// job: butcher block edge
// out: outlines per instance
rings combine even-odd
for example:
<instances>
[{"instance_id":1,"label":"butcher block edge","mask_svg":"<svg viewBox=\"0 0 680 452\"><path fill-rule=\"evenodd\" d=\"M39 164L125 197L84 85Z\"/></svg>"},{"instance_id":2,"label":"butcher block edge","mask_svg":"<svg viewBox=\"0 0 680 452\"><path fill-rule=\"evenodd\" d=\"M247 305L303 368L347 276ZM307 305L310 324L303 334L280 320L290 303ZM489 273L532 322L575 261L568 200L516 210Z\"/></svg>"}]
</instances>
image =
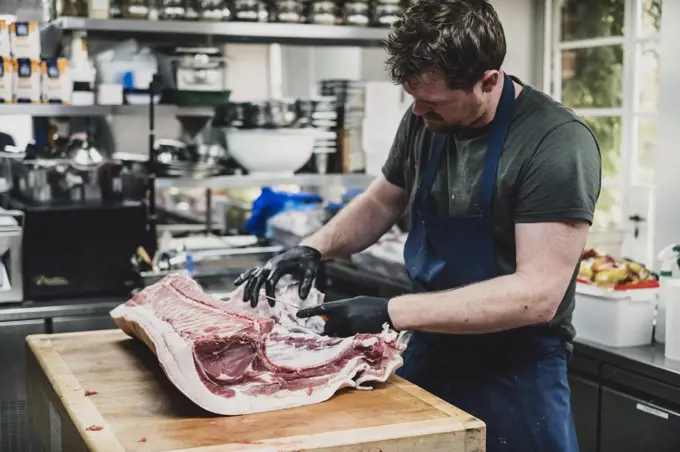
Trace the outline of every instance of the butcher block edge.
<instances>
[{"instance_id":1,"label":"butcher block edge","mask_svg":"<svg viewBox=\"0 0 680 452\"><path fill-rule=\"evenodd\" d=\"M74 333L27 335L27 384L29 417L46 452L53 450L68 452L105 451L128 451L91 399L85 395L81 384L55 346L53 340L73 339L79 341L87 340L87 336L108 333L112 331L91 331ZM486 448L486 426L483 422L399 377L393 375L388 382L442 413L444 418L414 421L384 426L275 438L268 445L266 440L253 444L234 443L219 445L167 450L166 452L215 452L219 451L276 452L320 451L335 452L364 451L368 452L409 451L484 452ZM87 429L92 426L103 427L95 432Z\"/></svg>"}]
</instances>

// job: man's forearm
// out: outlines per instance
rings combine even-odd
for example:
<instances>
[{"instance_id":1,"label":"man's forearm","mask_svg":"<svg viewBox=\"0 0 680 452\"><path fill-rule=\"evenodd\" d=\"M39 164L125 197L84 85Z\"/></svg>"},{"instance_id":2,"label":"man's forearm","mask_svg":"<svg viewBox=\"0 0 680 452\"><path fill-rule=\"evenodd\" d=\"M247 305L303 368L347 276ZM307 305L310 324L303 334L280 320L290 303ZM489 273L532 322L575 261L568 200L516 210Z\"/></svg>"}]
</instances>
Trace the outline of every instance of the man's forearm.
<instances>
[{"instance_id":1,"label":"man's forearm","mask_svg":"<svg viewBox=\"0 0 680 452\"><path fill-rule=\"evenodd\" d=\"M399 330L408 330L454 334L480 334L496 332L529 325L548 322L554 315L564 292L530 280L526 277L517 273L447 291L405 295L392 299L389 304L389 314L395 328Z\"/></svg>"},{"instance_id":2,"label":"man's forearm","mask_svg":"<svg viewBox=\"0 0 680 452\"><path fill-rule=\"evenodd\" d=\"M324 259L346 257L362 250L374 243L395 224L404 213L404 205L400 203L384 203L377 199L369 192L365 192L356 198L341 210L327 224L314 234L302 240L300 244L312 247L320 251Z\"/></svg>"}]
</instances>

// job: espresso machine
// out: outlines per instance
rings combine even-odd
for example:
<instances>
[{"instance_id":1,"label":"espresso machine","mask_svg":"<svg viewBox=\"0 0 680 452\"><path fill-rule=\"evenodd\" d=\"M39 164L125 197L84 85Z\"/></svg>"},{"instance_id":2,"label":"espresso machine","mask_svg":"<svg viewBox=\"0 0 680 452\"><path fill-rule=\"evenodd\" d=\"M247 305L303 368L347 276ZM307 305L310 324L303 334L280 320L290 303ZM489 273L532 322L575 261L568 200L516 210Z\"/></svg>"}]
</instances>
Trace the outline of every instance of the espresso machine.
<instances>
[{"instance_id":1,"label":"espresso machine","mask_svg":"<svg viewBox=\"0 0 680 452\"><path fill-rule=\"evenodd\" d=\"M20 159L19 154L0 150L0 156L10 163L9 190L3 198L4 207L22 213L21 235L13 234L13 257L12 269L18 266L20 273L10 277L23 283L23 300L41 301L128 295L136 283L136 275L131 260L138 248L147 245L147 209L144 199L145 191L143 182L140 190L127 191L129 176L137 176L137 171L127 174L123 162L114 161L85 140L62 147L33 142ZM0 216L0 251L2 251L2 220ZM9 298L0 291L0 303Z\"/></svg>"}]
</instances>

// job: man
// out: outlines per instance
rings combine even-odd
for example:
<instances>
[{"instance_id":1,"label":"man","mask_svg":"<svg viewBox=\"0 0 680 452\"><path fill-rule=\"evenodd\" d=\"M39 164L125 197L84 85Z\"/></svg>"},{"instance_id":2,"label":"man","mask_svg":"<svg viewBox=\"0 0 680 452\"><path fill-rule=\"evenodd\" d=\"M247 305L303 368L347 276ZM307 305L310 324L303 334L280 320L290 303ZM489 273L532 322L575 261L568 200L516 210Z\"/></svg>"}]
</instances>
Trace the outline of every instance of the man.
<instances>
[{"instance_id":1,"label":"man","mask_svg":"<svg viewBox=\"0 0 680 452\"><path fill-rule=\"evenodd\" d=\"M414 282L414 293L387 299L365 296L333 302L298 313L300 317L327 315L326 333L342 336L379 331L386 322L396 329L414 331L398 374L486 422L488 451L577 452L565 369L575 331L571 324L577 268L600 192L601 166L599 146L589 128L568 109L500 69L507 51L503 29L492 6L483 0L419 0L393 27L386 45L390 75L414 98L412 109L403 117L381 177L313 236L259 268L250 270L235 282L246 283L245 300L256 304L261 287L271 296L279 277L289 273L301 280L300 297L307 297L321 260L350 255L374 243L407 210L410 215L410 228L404 254L406 267Z\"/></svg>"}]
</instances>

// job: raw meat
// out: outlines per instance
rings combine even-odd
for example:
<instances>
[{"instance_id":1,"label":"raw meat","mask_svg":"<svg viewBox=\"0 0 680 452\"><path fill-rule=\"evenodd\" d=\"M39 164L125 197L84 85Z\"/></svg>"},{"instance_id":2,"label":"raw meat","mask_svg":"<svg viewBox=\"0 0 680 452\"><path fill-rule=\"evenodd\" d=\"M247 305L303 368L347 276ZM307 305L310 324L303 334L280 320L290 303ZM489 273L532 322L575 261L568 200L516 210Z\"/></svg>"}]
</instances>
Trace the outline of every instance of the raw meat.
<instances>
[{"instance_id":1,"label":"raw meat","mask_svg":"<svg viewBox=\"0 0 680 452\"><path fill-rule=\"evenodd\" d=\"M263 317L270 318L278 325L292 332L311 332L321 334L324 328L324 321L319 317L312 317L305 319L300 319L296 317L297 310L290 305L296 306L300 309L315 306L322 303L324 299L324 295L316 289L312 289L308 297L304 300L300 299L298 293L298 284L288 284L284 282L278 285L275 298L285 303L275 303L274 307L270 307L263 289L260 294L257 306L253 309L250 304L243 302L243 294L245 283L222 300L227 303L227 308L231 311L249 315L255 314Z\"/></svg>"},{"instance_id":2,"label":"raw meat","mask_svg":"<svg viewBox=\"0 0 680 452\"><path fill-rule=\"evenodd\" d=\"M274 316L283 323L278 325L266 312L267 302L260 301L261 311L247 310L240 298L240 290L235 291L227 303L207 294L184 271L169 276L137 293L134 297L113 310L110 315L121 330L142 340L156 355L169 380L194 403L211 412L224 415L235 415L276 410L323 402L343 387L368 389L367 382L384 381L402 365L403 335L386 327L381 334L361 334L347 338L326 338L312 331L313 326L291 325L291 329L284 327L291 320L280 312ZM293 303L297 287L287 286L280 295ZM323 295L315 291L308 299L322 301Z\"/></svg>"}]
</instances>

